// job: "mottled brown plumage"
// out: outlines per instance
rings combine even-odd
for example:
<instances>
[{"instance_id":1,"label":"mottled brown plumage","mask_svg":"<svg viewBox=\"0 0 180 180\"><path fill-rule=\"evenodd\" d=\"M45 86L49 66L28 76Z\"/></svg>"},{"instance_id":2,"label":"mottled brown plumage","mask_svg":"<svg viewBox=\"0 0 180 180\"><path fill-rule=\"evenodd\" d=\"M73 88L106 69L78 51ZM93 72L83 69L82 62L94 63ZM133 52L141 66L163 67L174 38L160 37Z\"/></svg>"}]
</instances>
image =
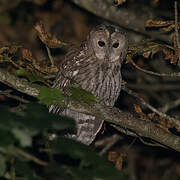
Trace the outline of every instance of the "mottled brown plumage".
<instances>
[{"instance_id":1,"label":"mottled brown plumage","mask_svg":"<svg viewBox=\"0 0 180 180\"><path fill-rule=\"evenodd\" d=\"M101 25L94 28L89 34L86 41L79 46L73 48L69 50L60 66L56 79L54 83L53 88L64 89L69 86L72 80L76 81L83 89L92 93L97 97L99 102L105 105L109 106L113 106L115 102L119 95L121 88L121 65L124 58L126 54L127 48L127 40L125 36L116 28L109 26ZM85 144L90 144L94 139L96 135L100 129L103 123L103 121L92 116L80 113L67 109L60 114L66 115L72 117L76 120L77 129L77 133L71 136ZM52 105L49 110L56 114L59 110L59 106Z\"/></svg>"}]
</instances>

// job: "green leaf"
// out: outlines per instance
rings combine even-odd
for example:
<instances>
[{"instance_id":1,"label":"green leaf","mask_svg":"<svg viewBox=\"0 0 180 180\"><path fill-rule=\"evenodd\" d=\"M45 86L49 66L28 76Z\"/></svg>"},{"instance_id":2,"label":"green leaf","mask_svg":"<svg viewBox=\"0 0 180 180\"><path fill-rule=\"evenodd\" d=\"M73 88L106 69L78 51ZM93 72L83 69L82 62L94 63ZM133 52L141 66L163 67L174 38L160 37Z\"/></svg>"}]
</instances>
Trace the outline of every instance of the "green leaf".
<instances>
[{"instance_id":1,"label":"green leaf","mask_svg":"<svg viewBox=\"0 0 180 180\"><path fill-rule=\"evenodd\" d=\"M31 83L36 82L44 82L44 79L40 76L39 76L34 73L29 73L24 70L24 69L20 69L16 71L16 73L18 76L22 76L27 78Z\"/></svg>"},{"instance_id":2,"label":"green leaf","mask_svg":"<svg viewBox=\"0 0 180 180\"><path fill-rule=\"evenodd\" d=\"M85 180L83 179L89 180L93 180L95 179L94 174L91 170L92 169L83 169L83 170L77 167L71 167L69 168L71 173L72 178L70 179L77 180Z\"/></svg>"},{"instance_id":3,"label":"green leaf","mask_svg":"<svg viewBox=\"0 0 180 180\"><path fill-rule=\"evenodd\" d=\"M0 146L7 146L11 144L13 144L18 140L20 143L22 147L32 146L32 138L36 135L42 133L43 133L49 129L62 130L75 128L75 123L73 119L68 117L65 117L49 113L48 108L43 105L35 103L33 104L27 104L24 108L23 113L21 113L21 115L16 114L9 111L8 107L4 107L2 105L0 108L1 119L0 117Z\"/></svg>"},{"instance_id":4,"label":"green leaf","mask_svg":"<svg viewBox=\"0 0 180 180\"><path fill-rule=\"evenodd\" d=\"M24 119L22 123L27 127L30 127L38 131L43 131L45 129L50 128L52 123L51 121L51 117L52 117L47 108L43 105L37 104L38 103L34 103L30 104L27 104L25 109L24 112L25 113L23 117Z\"/></svg>"},{"instance_id":5,"label":"green leaf","mask_svg":"<svg viewBox=\"0 0 180 180\"><path fill-rule=\"evenodd\" d=\"M11 130L16 124L15 122L15 125L13 119L17 117L18 116L14 113L10 112L9 108L5 106L0 106L0 116L1 114L0 123L0 128L2 129Z\"/></svg>"},{"instance_id":6,"label":"green leaf","mask_svg":"<svg viewBox=\"0 0 180 180\"><path fill-rule=\"evenodd\" d=\"M14 143L15 141L15 139L12 133L9 131L2 128L0 128L0 146L3 146L4 147Z\"/></svg>"},{"instance_id":7,"label":"green leaf","mask_svg":"<svg viewBox=\"0 0 180 180\"><path fill-rule=\"evenodd\" d=\"M19 129L21 128L14 128L12 131L12 132L14 135L19 141L23 148L24 147L31 146L32 144L32 137L36 134L38 133L34 131L31 131L30 129L23 127L25 128Z\"/></svg>"},{"instance_id":8,"label":"green leaf","mask_svg":"<svg viewBox=\"0 0 180 180\"><path fill-rule=\"evenodd\" d=\"M16 160L14 165L15 165L16 172L19 176L27 178L28 176L28 180L32 179L36 180L34 179L38 179L34 177L35 172L33 170L31 166L26 162L21 161L18 159Z\"/></svg>"},{"instance_id":9,"label":"green leaf","mask_svg":"<svg viewBox=\"0 0 180 180\"><path fill-rule=\"evenodd\" d=\"M58 89L45 87L46 86L42 86L40 89L40 94L39 92L38 99L40 100L45 104L48 106L54 103L62 104L64 99L62 93L62 91Z\"/></svg>"},{"instance_id":10,"label":"green leaf","mask_svg":"<svg viewBox=\"0 0 180 180\"><path fill-rule=\"evenodd\" d=\"M57 141L53 141L52 144L51 143L54 153L60 153L67 154L71 157L75 159L81 159L85 158L85 155L86 157L88 153L89 155L89 151L91 152L89 148L85 145L75 141L71 139L67 139L62 137L61 139L60 137Z\"/></svg>"},{"instance_id":11,"label":"green leaf","mask_svg":"<svg viewBox=\"0 0 180 180\"><path fill-rule=\"evenodd\" d=\"M0 153L0 177L3 176L6 170L6 158L2 155Z\"/></svg>"},{"instance_id":12,"label":"green leaf","mask_svg":"<svg viewBox=\"0 0 180 180\"><path fill-rule=\"evenodd\" d=\"M73 139L59 138L58 140L51 143L53 153L57 153L64 154L69 156L73 159L76 160L80 160L79 167L71 167L67 166L67 171L68 173L70 168L71 175L74 177L71 179L80 179L80 180L86 177L86 174L88 174L91 180L92 179L99 178L105 180L113 179L114 180L121 180L125 179L122 173L117 171L110 162L107 161L97 155L90 147L80 143L72 140Z\"/></svg>"},{"instance_id":13,"label":"green leaf","mask_svg":"<svg viewBox=\"0 0 180 180\"><path fill-rule=\"evenodd\" d=\"M71 95L72 98L79 101L84 101L82 102L88 103L93 101L97 102L98 101L97 97L96 97L91 93L82 89L78 87L79 88L76 88L72 87L67 89L70 91Z\"/></svg>"},{"instance_id":14,"label":"green leaf","mask_svg":"<svg viewBox=\"0 0 180 180\"><path fill-rule=\"evenodd\" d=\"M46 168L45 166L45 177L48 179L55 179L66 180L70 180L70 179L72 180L71 176L68 174L66 172L63 167L61 167L58 163L54 162L50 162Z\"/></svg>"},{"instance_id":15,"label":"green leaf","mask_svg":"<svg viewBox=\"0 0 180 180\"><path fill-rule=\"evenodd\" d=\"M33 103L35 104L28 104L26 107L25 114L23 122L26 125L24 126L30 127L38 131L42 131L46 129L51 128L58 130L70 129L75 127L75 123L73 119L68 117L62 116L55 114L49 113L48 108L43 105L37 104Z\"/></svg>"}]
</instances>

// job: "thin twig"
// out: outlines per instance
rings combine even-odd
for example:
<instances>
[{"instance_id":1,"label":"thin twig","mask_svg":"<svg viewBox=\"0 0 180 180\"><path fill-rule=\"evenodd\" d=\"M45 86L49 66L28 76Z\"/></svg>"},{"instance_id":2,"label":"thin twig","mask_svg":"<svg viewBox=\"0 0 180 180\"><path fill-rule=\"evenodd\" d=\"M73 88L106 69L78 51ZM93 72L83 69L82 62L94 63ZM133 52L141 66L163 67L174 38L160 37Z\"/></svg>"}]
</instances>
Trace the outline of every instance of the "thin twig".
<instances>
[{"instance_id":1,"label":"thin twig","mask_svg":"<svg viewBox=\"0 0 180 180\"><path fill-rule=\"evenodd\" d=\"M15 64L15 60L14 62L11 58L8 58L8 59L16 68L21 69L23 68L20 66L16 63Z\"/></svg>"},{"instance_id":2,"label":"thin twig","mask_svg":"<svg viewBox=\"0 0 180 180\"><path fill-rule=\"evenodd\" d=\"M144 69L140 67L132 60L129 61L132 63L133 67L134 66L139 70L148 74L155 75L155 76L168 77L180 77L180 72L175 73L177 72L173 73L159 73L147 70Z\"/></svg>"},{"instance_id":3,"label":"thin twig","mask_svg":"<svg viewBox=\"0 0 180 180\"><path fill-rule=\"evenodd\" d=\"M139 137L140 141L144 144L149 146L160 147L167 148L167 147L161 144L156 142L155 144L155 142L153 143L146 142L146 141L142 139L144 138Z\"/></svg>"},{"instance_id":4,"label":"thin twig","mask_svg":"<svg viewBox=\"0 0 180 180\"><path fill-rule=\"evenodd\" d=\"M177 83L162 84L164 83L160 84L155 83L151 84L143 83L134 84L136 83L131 84L133 83L127 83L127 87L130 88L138 90L141 90L152 91L150 92L155 91L170 91L174 90L176 91L180 91L180 85Z\"/></svg>"},{"instance_id":5,"label":"thin twig","mask_svg":"<svg viewBox=\"0 0 180 180\"><path fill-rule=\"evenodd\" d=\"M14 147L14 149L17 153L26 158L33 161L37 164L44 166L47 166L49 164L47 162L43 161L32 155L18 148Z\"/></svg>"},{"instance_id":6,"label":"thin twig","mask_svg":"<svg viewBox=\"0 0 180 180\"><path fill-rule=\"evenodd\" d=\"M30 154L14 146L11 146L7 148L1 147L0 148L0 152L4 154L9 154L14 155L14 156L18 154L30 160L31 160L37 164L41 165L42 166L47 166L48 164L48 163L39 159L33 155Z\"/></svg>"},{"instance_id":7,"label":"thin twig","mask_svg":"<svg viewBox=\"0 0 180 180\"><path fill-rule=\"evenodd\" d=\"M52 67L54 67L54 61L52 55L51 57L51 53L49 48L46 44L46 48L48 55L49 59L51 63Z\"/></svg>"},{"instance_id":8,"label":"thin twig","mask_svg":"<svg viewBox=\"0 0 180 180\"><path fill-rule=\"evenodd\" d=\"M12 91L13 93L13 90L9 90L3 91L0 90L0 94L1 94L8 97L19 101L25 103L29 103L29 101L22 98L18 96L10 94Z\"/></svg>"},{"instance_id":9,"label":"thin twig","mask_svg":"<svg viewBox=\"0 0 180 180\"><path fill-rule=\"evenodd\" d=\"M166 113L167 111L180 105L180 99L176 99L175 101L170 102L166 104L161 108L160 108L162 112Z\"/></svg>"},{"instance_id":10,"label":"thin twig","mask_svg":"<svg viewBox=\"0 0 180 180\"><path fill-rule=\"evenodd\" d=\"M117 144L117 140L118 142L121 138L118 134L114 134L111 138L111 142L110 142L103 148L99 154L101 156L105 154L116 142Z\"/></svg>"},{"instance_id":11,"label":"thin twig","mask_svg":"<svg viewBox=\"0 0 180 180\"><path fill-rule=\"evenodd\" d=\"M176 40L178 48L180 48L179 36L178 31L178 11L177 4L177 0L174 1L175 17L175 26Z\"/></svg>"},{"instance_id":12,"label":"thin twig","mask_svg":"<svg viewBox=\"0 0 180 180\"><path fill-rule=\"evenodd\" d=\"M119 126L114 124L110 124L111 126L118 130L118 131L130 136L137 137L138 137L137 133L134 132L129 130L129 129L122 127Z\"/></svg>"},{"instance_id":13,"label":"thin twig","mask_svg":"<svg viewBox=\"0 0 180 180\"><path fill-rule=\"evenodd\" d=\"M150 110L154 112L160 116L165 118L169 120L169 121L174 123L175 124L179 127L180 127L180 121L172 117L171 117L168 115L158 110L146 102L144 102L146 101L142 98L136 93L129 89L124 86L122 86L122 89L128 93L129 94L139 99L142 104L143 105L150 109Z\"/></svg>"},{"instance_id":14,"label":"thin twig","mask_svg":"<svg viewBox=\"0 0 180 180\"><path fill-rule=\"evenodd\" d=\"M14 180L16 179L16 174L14 161L15 161L14 157L11 157L10 160L10 171L11 179Z\"/></svg>"},{"instance_id":15,"label":"thin twig","mask_svg":"<svg viewBox=\"0 0 180 180\"><path fill-rule=\"evenodd\" d=\"M21 79L20 79L7 71L7 70L0 68L0 82L1 82L7 85L8 86L13 88L21 92L29 95L35 97L39 94L39 90L37 84L35 87L34 85L27 82Z\"/></svg>"},{"instance_id":16,"label":"thin twig","mask_svg":"<svg viewBox=\"0 0 180 180\"><path fill-rule=\"evenodd\" d=\"M177 0L175 0L174 3L175 18L175 27L176 41L178 49L180 49L179 35L178 30L178 10L177 3L178 5ZM180 52L179 54L179 58L178 65L180 61Z\"/></svg>"}]
</instances>

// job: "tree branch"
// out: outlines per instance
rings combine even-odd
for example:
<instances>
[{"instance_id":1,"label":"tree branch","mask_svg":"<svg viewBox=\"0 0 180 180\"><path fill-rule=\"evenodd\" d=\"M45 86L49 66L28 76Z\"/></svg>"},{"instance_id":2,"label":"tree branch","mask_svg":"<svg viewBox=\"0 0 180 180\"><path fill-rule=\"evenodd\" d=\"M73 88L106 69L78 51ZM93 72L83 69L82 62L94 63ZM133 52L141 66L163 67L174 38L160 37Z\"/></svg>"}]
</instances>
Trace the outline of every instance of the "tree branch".
<instances>
[{"instance_id":1,"label":"tree branch","mask_svg":"<svg viewBox=\"0 0 180 180\"><path fill-rule=\"evenodd\" d=\"M124 112L114 107L108 107L97 103L87 104L80 102L71 100L68 105L68 108L79 112L88 114L93 115L108 122L116 125L122 128L124 128L138 135L144 137L149 138L161 144L180 152L180 137L174 135L167 131L156 126L153 122L149 121L142 120L135 117L131 114L127 112ZM25 81L21 80L3 69L0 68L0 82L1 82L8 85L13 88L21 92L29 95L34 97L38 97L39 89L33 86L32 84Z\"/></svg>"},{"instance_id":2,"label":"tree branch","mask_svg":"<svg viewBox=\"0 0 180 180\"><path fill-rule=\"evenodd\" d=\"M0 68L0 82L1 82L21 92L29 95L35 97L38 95L39 91L39 90L37 86L35 87L34 85L27 82L21 79L20 79L6 71L5 69Z\"/></svg>"},{"instance_id":3,"label":"tree branch","mask_svg":"<svg viewBox=\"0 0 180 180\"><path fill-rule=\"evenodd\" d=\"M159 18L165 16L170 15L170 12L165 14L158 9L152 8L149 6L142 3L132 2L128 4L127 3L127 7L120 6L118 7L113 4L113 0L105 0L101 1L93 0L85 0L87 1L81 0L71 0L72 2L81 7L96 15L112 22L122 27L130 30L133 31L142 35L148 36L152 38L161 40L167 42L171 42L171 38L170 35L164 34L161 33L163 32L153 31L146 31L145 27L145 23L147 19L152 18Z\"/></svg>"}]
</instances>

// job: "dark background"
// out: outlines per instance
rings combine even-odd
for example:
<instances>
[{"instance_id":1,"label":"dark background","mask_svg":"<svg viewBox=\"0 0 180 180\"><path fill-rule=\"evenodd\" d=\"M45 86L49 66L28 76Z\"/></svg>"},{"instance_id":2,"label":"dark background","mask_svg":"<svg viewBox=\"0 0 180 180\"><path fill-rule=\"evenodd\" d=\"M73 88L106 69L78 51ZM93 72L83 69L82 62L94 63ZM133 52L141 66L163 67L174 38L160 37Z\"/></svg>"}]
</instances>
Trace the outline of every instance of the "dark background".
<instances>
[{"instance_id":1,"label":"dark background","mask_svg":"<svg viewBox=\"0 0 180 180\"><path fill-rule=\"evenodd\" d=\"M132 26L114 19L109 16L108 20L103 18L103 14L101 15L90 12L74 3L72 1L62 0L0 0L0 41L1 47L11 44L20 45L30 50L35 58L40 62L47 61L47 53L44 44L40 41L34 28L35 23L42 21L46 29L59 39L69 43L78 44L84 40L91 28L100 23L114 23L121 26L122 30L126 33L129 39L130 45L138 45L140 42L149 40L173 47L172 36L173 31L166 33L162 31L158 28L146 29L144 20L146 16L159 20L170 20L174 21L174 1L153 0L149 1L141 0L128 0L121 5L115 6L114 0L101 1L102 3L109 3L108 6L116 7L116 11L121 11L121 7L127 12L135 12L129 15L124 17L124 21L129 21L134 13L135 19ZM120 170L122 165L122 171L129 175L129 179L135 180L137 179L146 180L165 180L167 179L176 180L180 178L180 157L179 153L171 149L158 147L153 147L143 144L138 138L132 137L119 133L106 123L105 133L100 132L96 140L104 140L106 144L106 138L110 137L114 134L118 134L122 137L120 141L113 146L109 151L114 152L120 155L126 154L121 165L117 166L117 161L113 162ZM145 101L161 111L167 105L177 101L177 104L167 110L165 113L172 116L179 117L180 115L178 99L180 99L179 89L180 83L179 78L162 77L158 77L147 74L138 70L133 66L125 61L122 69L123 79L127 82L127 86L142 96ZM173 64L169 60L165 60L165 56L161 50L154 55L147 58L142 55L138 55L133 59L138 65L145 69L162 73L179 72L178 62ZM134 113L134 109L133 104L141 104L138 100L126 92L122 91L120 96L116 102L116 106L125 111L129 111ZM52 49L52 54L54 57L56 65L58 64L65 54L66 50L62 49ZM4 95L0 95L0 103L12 106L17 106L20 102L8 98ZM142 107L143 112L147 114L152 113L147 107ZM92 145L98 153L103 148ZM7 86L1 84L1 90ZM171 129L172 132L179 134L176 130ZM98 4L95 0L91 2L95 5ZM108 152L104 156L108 160ZM34 101L29 96L25 98Z\"/></svg>"}]
</instances>

